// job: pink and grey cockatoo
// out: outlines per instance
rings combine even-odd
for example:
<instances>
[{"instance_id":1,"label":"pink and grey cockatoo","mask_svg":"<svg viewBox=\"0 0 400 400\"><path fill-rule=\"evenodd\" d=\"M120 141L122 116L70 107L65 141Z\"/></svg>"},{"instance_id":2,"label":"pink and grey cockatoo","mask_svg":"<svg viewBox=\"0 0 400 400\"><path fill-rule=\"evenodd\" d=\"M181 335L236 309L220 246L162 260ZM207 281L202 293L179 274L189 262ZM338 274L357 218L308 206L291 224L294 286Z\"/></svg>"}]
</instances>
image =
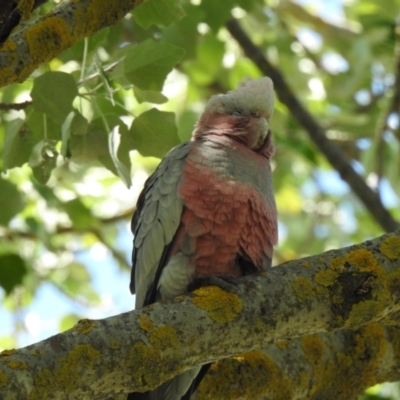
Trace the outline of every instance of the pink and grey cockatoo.
<instances>
[{"instance_id":1,"label":"pink and grey cockatoo","mask_svg":"<svg viewBox=\"0 0 400 400\"><path fill-rule=\"evenodd\" d=\"M187 291L194 281L210 277L238 277L266 269L271 266L273 247L277 242L277 214L273 192L270 161L274 151L269 124L274 105L273 83L267 76L256 80L246 80L240 84L237 90L211 97L193 132L191 141L177 146L169 152L146 182L138 200L137 209L132 221L133 242L131 292L136 294L136 308L140 308L162 299L174 297ZM188 400L207 370L207 366L199 366L169 380L153 391L142 393L130 393L128 400Z\"/></svg>"}]
</instances>

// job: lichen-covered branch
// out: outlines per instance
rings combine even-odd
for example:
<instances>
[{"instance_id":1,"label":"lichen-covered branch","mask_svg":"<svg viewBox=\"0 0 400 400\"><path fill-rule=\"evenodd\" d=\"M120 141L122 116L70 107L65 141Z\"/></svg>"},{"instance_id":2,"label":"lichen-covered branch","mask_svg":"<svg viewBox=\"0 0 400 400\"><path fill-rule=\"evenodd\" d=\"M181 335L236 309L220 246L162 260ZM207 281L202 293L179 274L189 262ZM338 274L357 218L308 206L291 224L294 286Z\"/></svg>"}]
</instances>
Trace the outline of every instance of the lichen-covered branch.
<instances>
[{"instance_id":1,"label":"lichen-covered branch","mask_svg":"<svg viewBox=\"0 0 400 400\"><path fill-rule=\"evenodd\" d=\"M230 356L270 346L273 342L342 329L359 329L368 323L381 322L387 325L396 324L400 310L400 231L358 245L287 263L260 275L241 278L229 291L214 286L204 287L170 301L163 301L139 310L98 321L84 320L70 330L41 342L18 350L3 352L0 356L0 398L12 399L63 399L100 398L125 392L151 389L175 375L193 366L223 359ZM305 355L317 359L324 345L315 340L310 346L317 346L316 350L305 350ZM293 382L300 385L305 378L301 373ZM383 334L378 329L372 334L378 341ZM351 369L351 357L345 359ZM353 360L361 366L360 360Z\"/></svg>"},{"instance_id":2,"label":"lichen-covered branch","mask_svg":"<svg viewBox=\"0 0 400 400\"><path fill-rule=\"evenodd\" d=\"M304 107L293 93L286 82L280 71L269 62L260 48L255 45L236 20L231 20L226 25L228 30L232 36L239 44L247 56L255 63L262 73L269 76L272 80L280 101L287 106L294 119L302 126L309 135L311 139L325 156L336 171L337 170L343 180L348 184L359 199L366 207L370 213L386 232L394 231L399 228L399 223L395 221L389 212L383 205L379 195L372 190L358 173L354 170L349 161L338 146L327 138L324 130L312 116Z\"/></svg>"},{"instance_id":3,"label":"lichen-covered branch","mask_svg":"<svg viewBox=\"0 0 400 400\"><path fill-rule=\"evenodd\" d=\"M30 15L32 11L47 1L48 0L11 0L7 1L0 2L0 43L2 43L9 35L12 30L19 24L21 20L26 20Z\"/></svg>"},{"instance_id":4,"label":"lichen-covered branch","mask_svg":"<svg viewBox=\"0 0 400 400\"><path fill-rule=\"evenodd\" d=\"M392 326L388 327L373 323L354 331L346 330L305 336L288 341L281 341L262 350L255 350L214 363L200 385L193 400L217 400L225 398L239 400L262 399L276 400L281 399L299 400L303 399L316 400L327 399L344 400L355 399L369 387L379 382L395 381L400 379L400 356L400 328Z\"/></svg>"},{"instance_id":5,"label":"lichen-covered branch","mask_svg":"<svg viewBox=\"0 0 400 400\"><path fill-rule=\"evenodd\" d=\"M73 0L62 2L50 12L36 21L28 23L10 35L0 49L0 88L15 82L22 82L42 63L52 59L82 39L91 35L103 28L118 22L132 9L143 2L143 0L128 0L124 1L114 0Z\"/></svg>"}]
</instances>

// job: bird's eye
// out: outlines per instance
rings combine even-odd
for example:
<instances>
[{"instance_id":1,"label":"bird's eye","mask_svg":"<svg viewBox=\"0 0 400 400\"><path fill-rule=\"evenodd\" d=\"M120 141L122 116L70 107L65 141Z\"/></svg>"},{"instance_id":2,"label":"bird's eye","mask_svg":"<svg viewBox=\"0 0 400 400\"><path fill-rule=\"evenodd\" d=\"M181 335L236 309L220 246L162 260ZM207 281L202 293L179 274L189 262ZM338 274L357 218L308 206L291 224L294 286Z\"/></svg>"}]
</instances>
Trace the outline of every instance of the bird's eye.
<instances>
[{"instance_id":1,"label":"bird's eye","mask_svg":"<svg viewBox=\"0 0 400 400\"><path fill-rule=\"evenodd\" d=\"M257 112L251 112L250 115L252 118L258 118L259 116Z\"/></svg>"}]
</instances>

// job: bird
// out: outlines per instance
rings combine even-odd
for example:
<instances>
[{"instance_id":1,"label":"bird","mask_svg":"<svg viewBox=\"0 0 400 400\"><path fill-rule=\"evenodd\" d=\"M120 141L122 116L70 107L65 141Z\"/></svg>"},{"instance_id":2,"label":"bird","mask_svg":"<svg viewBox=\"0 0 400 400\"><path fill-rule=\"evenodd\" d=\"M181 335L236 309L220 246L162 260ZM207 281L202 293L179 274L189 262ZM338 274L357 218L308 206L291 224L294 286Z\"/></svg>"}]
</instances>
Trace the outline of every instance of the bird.
<instances>
[{"instance_id":1,"label":"bird","mask_svg":"<svg viewBox=\"0 0 400 400\"><path fill-rule=\"evenodd\" d=\"M136 296L136 310L163 299L172 298L188 291L191 285L211 277L221 278L230 277L238 278L268 269L272 265L273 250L278 238L277 213L273 190L271 160L275 150L269 125L274 106L273 82L268 76L255 79L246 79L240 82L237 89L211 96L194 128L191 140L175 147L164 157L155 171L147 180L139 197L131 225L133 236L132 267L130 289ZM142 393L136 392L128 394L128 400L188 400L207 371L210 364L191 369L169 380L153 390Z\"/></svg>"}]
</instances>

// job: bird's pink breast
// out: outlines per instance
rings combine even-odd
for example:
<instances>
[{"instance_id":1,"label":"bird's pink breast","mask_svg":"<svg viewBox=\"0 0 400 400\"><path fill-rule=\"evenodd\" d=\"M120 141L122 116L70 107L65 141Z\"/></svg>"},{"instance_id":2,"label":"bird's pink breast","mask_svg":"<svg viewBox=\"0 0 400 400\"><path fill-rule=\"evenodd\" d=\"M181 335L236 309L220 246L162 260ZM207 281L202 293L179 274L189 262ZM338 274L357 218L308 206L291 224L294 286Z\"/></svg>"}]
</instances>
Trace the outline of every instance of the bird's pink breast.
<instances>
[{"instance_id":1,"label":"bird's pink breast","mask_svg":"<svg viewBox=\"0 0 400 400\"><path fill-rule=\"evenodd\" d=\"M214 152L204 154L194 144L194 148L186 161L183 174L183 182L180 188L180 194L183 198L184 206L181 223L172 253L176 252L183 240L190 241L191 255L191 261L195 266L195 273L198 277L210 275L241 275L241 271L235 262L238 255L250 259L260 270L266 257L271 258L277 235L276 220L276 214L273 198L269 203L259 189L236 178L229 170L229 157L226 152L218 149ZM259 178L270 181L270 169L254 165L249 170L256 174L265 174ZM247 155L252 157L252 152ZM213 163L212 157L216 158Z\"/></svg>"}]
</instances>

